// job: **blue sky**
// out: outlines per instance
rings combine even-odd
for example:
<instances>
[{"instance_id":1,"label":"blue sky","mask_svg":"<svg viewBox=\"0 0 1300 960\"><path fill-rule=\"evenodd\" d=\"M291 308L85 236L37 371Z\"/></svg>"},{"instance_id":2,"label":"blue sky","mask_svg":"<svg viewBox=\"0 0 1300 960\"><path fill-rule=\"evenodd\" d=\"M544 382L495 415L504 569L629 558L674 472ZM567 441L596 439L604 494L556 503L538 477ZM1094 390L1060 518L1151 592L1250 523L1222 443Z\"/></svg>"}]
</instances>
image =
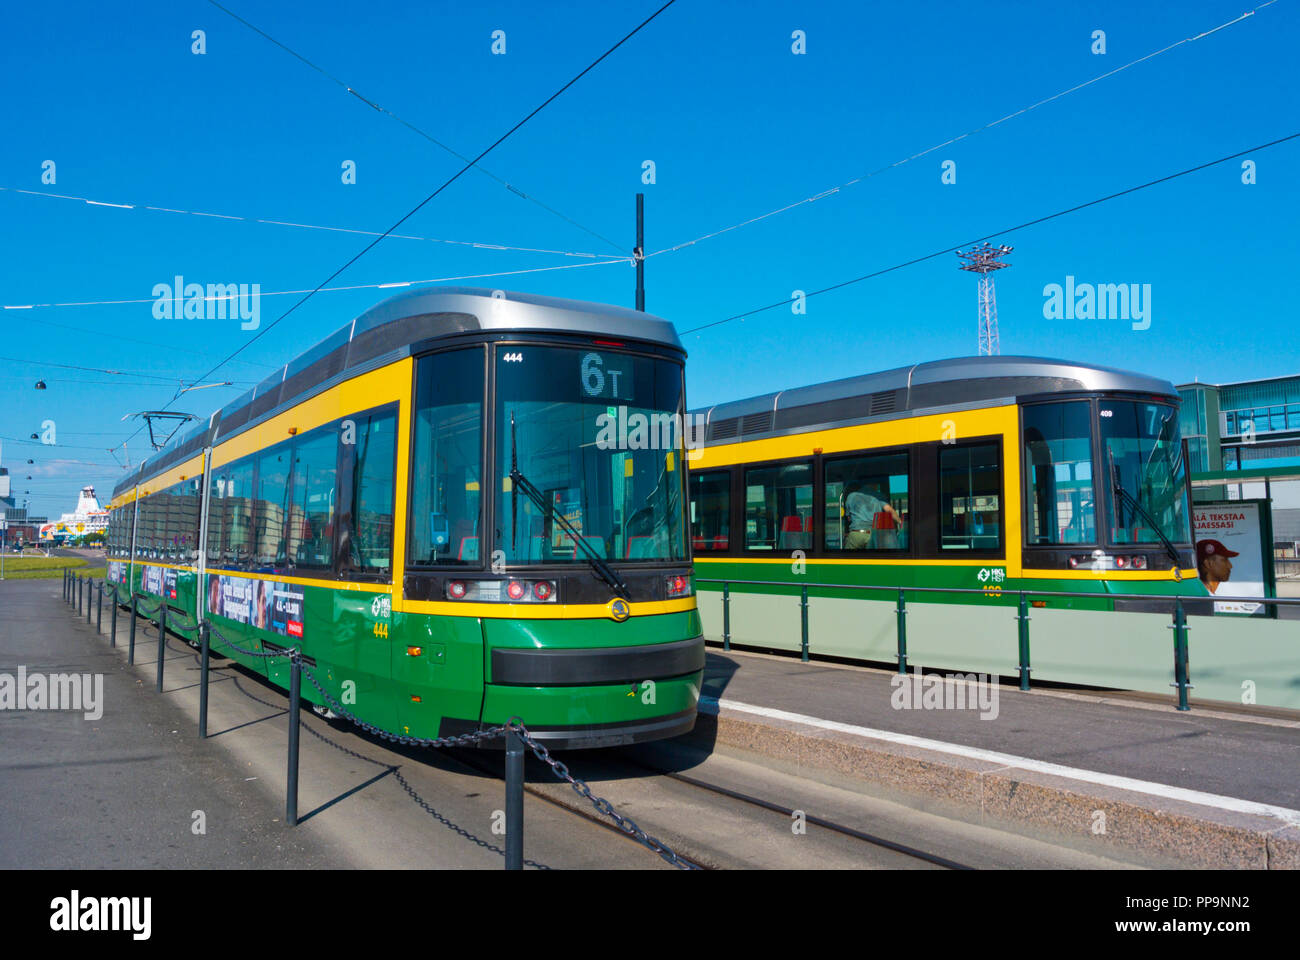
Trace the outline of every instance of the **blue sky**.
<instances>
[{"instance_id":1,"label":"blue sky","mask_svg":"<svg viewBox=\"0 0 1300 960\"><path fill-rule=\"evenodd\" d=\"M53 419L56 447L0 442L18 494L42 514L69 511L83 482L106 494L120 474L107 450L137 429L121 416L168 403L179 380L191 381L252 336L232 320L156 321L150 292L177 274L202 283L259 283L263 292L312 288L369 242L362 235L148 211L142 205L381 232L459 168L459 161L203 1L111 5L55 2L7 8L0 57L9 95L0 105L0 186L138 206L129 210L0 191L0 303L11 305L136 299L145 303L1 310L0 437L25 439ZM1252 0L1163 3L724 3L681 0L491 154L482 166L621 247L616 249L472 170L403 226L401 234L584 253L625 255L633 242L634 193L646 192L648 251L670 247L844 183L1241 15ZM816 202L647 262L647 308L685 330L956 244L1300 130L1293 101L1300 3L1278 0L1252 17ZM1238 160L1000 239L1016 248L997 278L1002 352L1065 357L1185 380L1227 381L1299 373L1293 289L1300 139L1254 155L1257 183L1245 186ZM483 149L656 7L658 3L316 3L228 1L227 6L367 96L468 156ZM976 351L976 281L948 255L809 300L805 317L781 308L685 337L692 406ZM173 406L203 416L390 293L372 289L321 293L212 377L238 385L189 393ZM586 263L578 258L390 238L334 282L373 284ZM1137 332L1124 320L1045 320L1043 288L1070 275L1079 282L1151 284L1152 325ZM633 269L616 263L465 282L631 306ZM263 296L264 326L294 298ZM54 362L127 371L130 377L54 368ZM129 443L132 463L149 452L142 434ZM493 30L505 30L506 55L491 54ZM206 31L206 54L191 53L193 30ZM1106 54L1091 53L1093 30L1106 31ZM806 54L792 54L792 31L806 31ZM956 184L941 183L942 162L956 163ZM356 184L340 182L345 160L356 162ZM656 163L656 183L641 184L643 161ZM56 184L41 184L45 160L55 161Z\"/></svg>"}]
</instances>

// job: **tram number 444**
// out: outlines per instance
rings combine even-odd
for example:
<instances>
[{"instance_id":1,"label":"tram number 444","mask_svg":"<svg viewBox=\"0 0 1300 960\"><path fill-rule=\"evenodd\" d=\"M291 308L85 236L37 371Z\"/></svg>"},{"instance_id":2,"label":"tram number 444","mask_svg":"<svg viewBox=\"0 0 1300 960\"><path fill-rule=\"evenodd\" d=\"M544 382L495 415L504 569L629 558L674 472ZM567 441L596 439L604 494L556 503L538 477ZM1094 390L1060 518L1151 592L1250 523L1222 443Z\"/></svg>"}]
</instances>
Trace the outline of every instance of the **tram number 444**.
<instances>
[{"instance_id":1,"label":"tram number 444","mask_svg":"<svg viewBox=\"0 0 1300 960\"><path fill-rule=\"evenodd\" d=\"M373 632L376 637L387 638L389 634L389 625L386 623L376 622L373 628Z\"/></svg>"}]
</instances>

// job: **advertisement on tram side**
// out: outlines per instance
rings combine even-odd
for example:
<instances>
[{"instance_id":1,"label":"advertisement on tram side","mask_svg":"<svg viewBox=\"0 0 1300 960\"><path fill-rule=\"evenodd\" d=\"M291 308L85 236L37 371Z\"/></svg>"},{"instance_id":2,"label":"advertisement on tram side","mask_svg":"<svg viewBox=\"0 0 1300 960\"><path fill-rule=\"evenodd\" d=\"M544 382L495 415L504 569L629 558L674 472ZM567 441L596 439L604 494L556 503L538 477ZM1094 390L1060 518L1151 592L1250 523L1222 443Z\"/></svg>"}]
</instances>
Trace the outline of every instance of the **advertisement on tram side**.
<instances>
[{"instance_id":1,"label":"advertisement on tram side","mask_svg":"<svg viewBox=\"0 0 1300 960\"><path fill-rule=\"evenodd\" d=\"M1237 597L1275 597L1268 501L1243 500L1193 504L1193 518L1198 574L1210 595ZM1267 616L1272 615L1267 605L1242 601L1215 601L1214 612Z\"/></svg>"},{"instance_id":2,"label":"advertisement on tram side","mask_svg":"<svg viewBox=\"0 0 1300 960\"><path fill-rule=\"evenodd\" d=\"M303 636L304 587L270 580L210 574L208 581L208 613L284 636L298 638Z\"/></svg>"},{"instance_id":3,"label":"advertisement on tram side","mask_svg":"<svg viewBox=\"0 0 1300 960\"><path fill-rule=\"evenodd\" d=\"M176 599L176 570L146 564L142 572L142 588L144 592L157 596L164 596L168 599Z\"/></svg>"}]
</instances>

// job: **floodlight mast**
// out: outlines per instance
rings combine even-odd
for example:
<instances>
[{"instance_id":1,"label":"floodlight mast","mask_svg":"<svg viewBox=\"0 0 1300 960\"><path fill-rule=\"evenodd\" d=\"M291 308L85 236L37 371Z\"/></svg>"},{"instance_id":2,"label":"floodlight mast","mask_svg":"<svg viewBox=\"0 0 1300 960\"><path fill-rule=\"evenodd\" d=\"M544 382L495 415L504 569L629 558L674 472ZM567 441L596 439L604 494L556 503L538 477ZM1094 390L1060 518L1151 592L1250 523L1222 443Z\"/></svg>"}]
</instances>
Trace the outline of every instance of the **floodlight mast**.
<instances>
[{"instance_id":1,"label":"floodlight mast","mask_svg":"<svg viewBox=\"0 0 1300 960\"><path fill-rule=\"evenodd\" d=\"M994 271L1010 265L1000 259L1013 251L1013 247L1005 245L994 247L987 242L965 251L957 251L958 257L965 261L958 269L980 274L978 311L979 315L979 355L1000 355L995 287L990 274Z\"/></svg>"}]
</instances>

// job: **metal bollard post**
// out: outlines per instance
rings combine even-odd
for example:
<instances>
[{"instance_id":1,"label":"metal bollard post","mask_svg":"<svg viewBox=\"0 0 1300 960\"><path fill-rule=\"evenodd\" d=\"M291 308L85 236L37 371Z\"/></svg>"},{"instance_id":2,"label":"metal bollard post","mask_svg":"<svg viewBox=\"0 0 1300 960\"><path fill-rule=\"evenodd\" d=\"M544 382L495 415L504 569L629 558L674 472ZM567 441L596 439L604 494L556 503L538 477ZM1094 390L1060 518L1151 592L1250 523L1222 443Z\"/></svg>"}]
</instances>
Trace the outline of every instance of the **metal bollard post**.
<instances>
[{"instance_id":1,"label":"metal bollard post","mask_svg":"<svg viewBox=\"0 0 1300 960\"><path fill-rule=\"evenodd\" d=\"M1189 712L1188 691L1192 686L1189 676L1189 661L1186 617L1181 598L1175 604L1173 629L1174 633L1174 657L1175 681L1172 685L1178 689L1178 699L1177 710Z\"/></svg>"},{"instance_id":2,"label":"metal bollard post","mask_svg":"<svg viewBox=\"0 0 1300 960\"><path fill-rule=\"evenodd\" d=\"M166 620L167 608L165 597L160 600L159 609L158 636L159 636L157 668L156 691L160 694L163 690L164 668L164 659L166 639Z\"/></svg>"},{"instance_id":3,"label":"metal bollard post","mask_svg":"<svg viewBox=\"0 0 1300 960\"><path fill-rule=\"evenodd\" d=\"M286 796L286 821L291 826L296 826L298 821L297 806L298 795L299 749L299 705L301 685L301 659L295 654L291 661L291 672L289 698L288 762Z\"/></svg>"},{"instance_id":4,"label":"metal bollard post","mask_svg":"<svg viewBox=\"0 0 1300 960\"><path fill-rule=\"evenodd\" d=\"M203 739L207 738L208 684L210 655L209 626L206 620L199 624L201 651L200 700L199 709L199 736Z\"/></svg>"},{"instance_id":5,"label":"metal bollard post","mask_svg":"<svg viewBox=\"0 0 1300 960\"><path fill-rule=\"evenodd\" d=\"M67 600L68 586L68 572L66 568L63 570L62 581L62 599L66 602Z\"/></svg>"},{"instance_id":6,"label":"metal bollard post","mask_svg":"<svg viewBox=\"0 0 1300 960\"><path fill-rule=\"evenodd\" d=\"M118 611L119 604L117 595L116 586L114 586L111 602L110 625L110 647L116 647L116 638Z\"/></svg>"},{"instance_id":7,"label":"metal bollard post","mask_svg":"<svg viewBox=\"0 0 1300 960\"><path fill-rule=\"evenodd\" d=\"M134 665L135 646L137 619L138 595L132 590L130 609L130 622L128 656L128 665Z\"/></svg>"},{"instance_id":8,"label":"metal bollard post","mask_svg":"<svg viewBox=\"0 0 1300 960\"><path fill-rule=\"evenodd\" d=\"M808 587L805 585L801 587L801 662L809 662L809 635L808 612Z\"/></svg>"},{"instance_id":9,"label":"metal bollard post","mask_svg":"<svg viewBox=\"0 0 1300 960\"><path fill-rule=\"evenodd\" d=\"M87 626L91 623L92 599L94 584L88 577L86 581L85 592L85 613Z\"/></svg>"},{"instance_id":10,"label":"metal bollard post","mask_svg":"<svg viewBox=\"0 0 1300 960\"><path fill-rule=\"evenodd\" d=\"M731 638L730 631L730 602L729 583L723 583L723 637L724 651L729 651Z\"/></svg>"},{"instance_id":11,"label":"metal bollard post","mask_svg":"<svg viewBox=\"0 0 1300 960\"><path fill-rule=\"evenodd\" d=\"M506 803L505 870L522 870L524 754L523 741L512 720L507 726L506 737L505 782Z\"/></svg>"},{"instance_id":12,"label":"metal bollard post","mask_svg":"<svg viewBox=\"0 0 1300 960\"><path fill-rule=\"evenodd\" d=\"M102 632L103 606L103 581L97 582L96 626L97 634Z\"/></svg>"},{"instance_id":13,"label":"metal bollard post","mask_svg":"<svg viewBox=\"0 0 1300 960\"><path fill-rule=\"evenodd\" d=\"M1019 598L1018 628L1019 646L1019 664L1020 690L1027 692L1030 688L1030 658L1028 602L1025 593L1021 592Z\"/></svg>"},{"instance_id":14,"label":"metal bollard post","mask_svg":"<svg viewBox=\"0 0 1300 960\"><path fill-rule=\"evenodd\" d=\"M899 590L896 610L897 620L897 644L898 674L907 674L906 603L904 589L900 587Z\"/></svg>"}]
</instances>

